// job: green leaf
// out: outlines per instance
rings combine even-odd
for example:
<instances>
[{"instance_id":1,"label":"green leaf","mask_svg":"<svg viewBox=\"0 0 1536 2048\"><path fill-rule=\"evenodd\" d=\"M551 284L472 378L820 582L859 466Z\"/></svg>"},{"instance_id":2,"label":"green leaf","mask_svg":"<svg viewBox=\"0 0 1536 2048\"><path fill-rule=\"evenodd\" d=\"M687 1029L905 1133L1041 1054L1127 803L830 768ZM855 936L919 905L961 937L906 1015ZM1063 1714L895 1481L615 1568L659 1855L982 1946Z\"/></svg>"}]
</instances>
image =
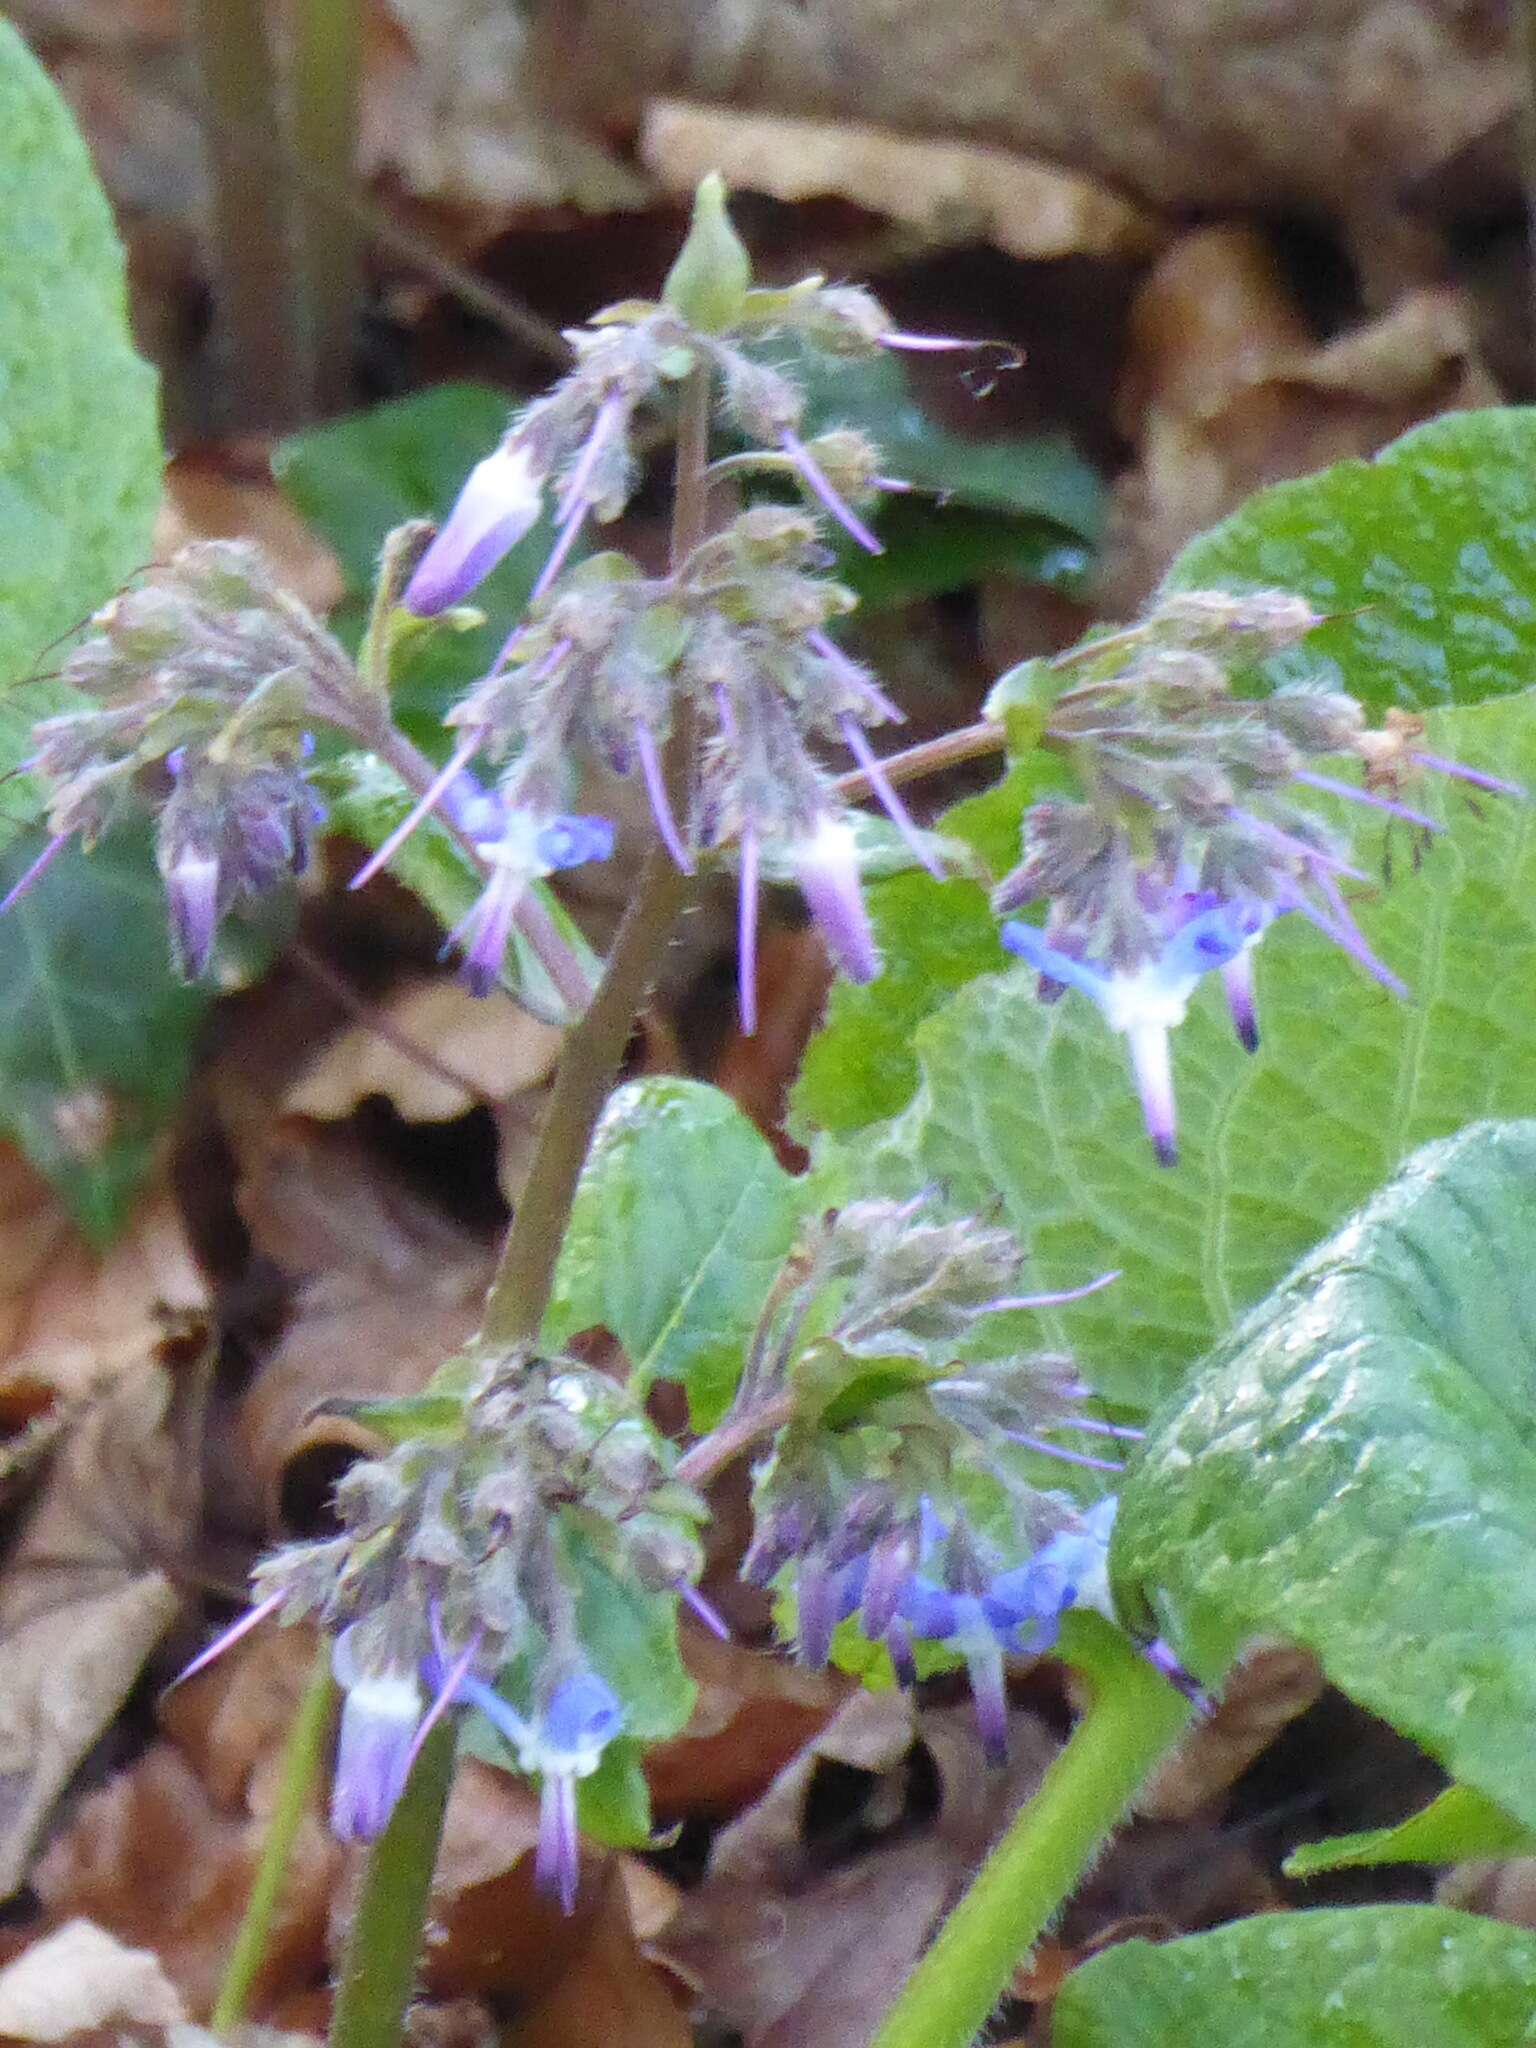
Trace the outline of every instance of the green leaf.
<instances>
[{"instance_id":1,"label":"green leaf","mask_svg":"<svg viewBox=\"0 0 1536 2048\"><path fill-rule=\"evenodd\" d=\"M1144 1133L1124 1047L1091 1003L1076 995L1042 1006L1026 967L978 977L910 1031L922 1083L908 1107L889 1124L847 1134L823 1152L866 1192L907 1193L937 1181L977 1213L998 1199L1032 1256L1030 1283L1043 1289L1072 1285L1115 1267L1125 1276L1103 1294L1041 1319L1041 1329L1074 1350L1091 1381L1121 1400L1148 1406L1307 1250L1373 1191L1420 1144L1486 1115L1520 1115L1532 1106L1530 1076L1536 1064L1536 818L1527 802L1468 802L1454 785L1425 782L1414 797L1446 824L1415 870L1399 837L1390 886L1359 890L1355 910L1371 944L1410 981L1410 998L1394 998L1297 916L1276 921L1256 958L1263 1045L1252 1059L1238 1047L1214 976L1198 989L1172 1048L1180 1116L1180 1164L1170 1171L1156 1165ZM1431 718L1430 746L1536 786L1536 700L1526 695ZM1382 839L1369 823L1357 838L1363 868L1380 870Z\"/></svg>"},{"instance_id":2,"label":"green leaf","mask_svg":"<svg viewBox=\"0 0 1536 2048\"><path fill-rule=\"evenodd\" d=\"M595 1772L577 1784L578 1826L588 1837L614 1847L644 1848L650 1841L653 1833L649 1788L643 1768L645 1745L635 1739L622 1737L608 1745Z\"/></svg>"},{"instance_id":3,"label":"green leaf","mask_svg":"<svg viewBox=\"0 0 1536 2048\"><path fill-rule=\"evenodd\" d=\"M350 601L330 622L349 647L361 637L380 549L387 533L407 520L445 518L471 468L491 451L506 430L512 406L507 394L477 384L442 385L291 436L274 450L273 470L287 497L340 558ZM442 713L487 667L522 609L553 542L553 519L546 515L475 592L474 603L487 616L485 625L466 632L439 630L423 635L401 659L395 679L395 710L403 726L425 742L440 745Z\"/></svg>"},{"instance_id":4,"label":"green leaf","mask_svg":"<svg viewBox=\"0 0 1536 2048\"><path fill-rule=\"evenodd\" d=\"M391 769L372 755L358 752L317 763L310 778L326 802L329 829L375 850L408 815L415 800ZM472 862L435 816L424 820L391 859L388 871L422 900L449 932L468 914L483 885ZM571 1021L564 1001L525 936L514 928L507 987L534 1015L561 1024ZM534 881L530 886L596 987L601 965L574 920L544 881Z\"/></svg>"},{"instance_id":5,"label":"green leaf","mask_svg":"<svg viewBox=\"0 0 1536 2048\"><path fill-rule=\"evenodd\" d=\"M0 1123L55 1185L85 1232L103 1242L119 1225L187 1079L196 1033L209 999L207 986L187 986L175 978L169 961L163 896L142 831L124 831L104 840L89 857L69 843L0 921ZM7 890L37 853L39 841L27 834L0 857L0 894Z\"/></svg>"},{"instance_id":6,"label":"green leaf","mask_svg":"<svg viewBox=\"0 0 1536 2048\"><path fill-rule=\"evenodd\" d=\"M1330 622L1262 669L1271 684L1298 674L1317 674L1376 710L1393 703L1414 708L1473 702L1526 687L1536 666L1536 595L1530 555L1536 535L1536 407L1457 412L1415 429L1369 460L1348 460L1309 478L1269 488L1182 552L1166 577L1167 588L1281 588L1306 596Z\"/></svg>"},{"instance_id":7,"label":"green leaf","mask_svg":"<svg viewBox=\"0 0 1536 2048\"><path fill-rule=\"evenodd\" d=\"M1212 1681L1251 1635L1274 1633L1312 1648L1335 1684L1428 1749L1457 1781L1497 1801L1519 1823L1536 1825L1536 1472L1536 1121L1478 1125L1421 1150L1337 1234L1309 1256L1199 1367L1186 1398L1157 1420L1123 1488L1111 1557L1117 1597L1149 1614L1194 1671Z\"/></svg>"},{"instance_id":8,"label":"green leaf","mask_svg":"<svg viewBox=\"0 0 1536 2048\"><path fill-rule=\"evenodd\" d=\"M806 1197L805 1188L779 1166L764 1138L725 1095L699 1082L655 1078L617 1090L596 1130L559 1261L544 1341L555 1346L586 1327L604 1326L623 1344L640 1390L663 1378L684 1384L695 1427L708 1428L723 1412L734 1390L746 1347L777 1267L789 1249Z\"/></svg>"},{"instance_id":9,"label":"green leaf","mask_svg":"<svg viewBox=\"0 0 1536 2048\"><path fill-rule=\"evenodd\" d=\"M1338 1869L1405 1863L1439 1863L1531 1853L1536 1847L1536 1833L1515 1821L1490 1799L1467 1786L1451 1785L1419 1813L1396 1825L1322 1840L1298 1847L1284 1862L1285 1875L1299 1879Z\"/></svg>"},{"instance_id":10,"label":"green leaf","mask_svg":"<svg viewBox=\"0 0 1536 2048\"><path fill-rule=\"evenodd\" d=\"M1052 2011L1054 2048L1178 2048L1220 2043L1222 2048L1490 2048L1515 2048L1536 2038L1536 1936L1486 1919L1427 1905L1397 1905L1264 1915L1161 1945L1136 1940L1110 1947L1071 1973Z\"/></svg>"},{"instance_id":11,"label":"green leaf","mask_svg":"<svg viewBox=\"0 0 1536 2048\"><path fill-rule=\"evenodd\" d=\"M875 557L844 538L836 541L835 579L854 591L865 610L890 608L974 585L994 573L1077 595L1092 559L1090 548L1056 524L1037 516L1013 514L958 503L938 504L919 498L892 498L884 504L875 523L885 552Z\"/></svg>"},{"instance_id":12,"label":"green leaf","mask_svg":"<svg viewBox=\"0 0 1536 2048\"><path fill-rule=\"evenodd\" d=\"M557 1535L568 1577L575 1591L577 1637L594 1668L625 1704L624 1735L638 1742L658 1742L680 1731L692 1712L697 1688L684 1667L678 1643L677 1597L671 1590L645 1591L628 1575L619 1576L610 1569L596 1539L576 1515L563 1514Z\"/></svg>"},{"instance_id":13,"label":"green leaf","mask_svg":"<svg viewBox=\"0 0 1536 2048\"><path fill-rule=\"evenodd\" d=\"M55 682L21 682L46 666L53 643L76 628L149 554L162 465L154 372L135 354L129 334L123 257L108 205L68 110L14 28L0 20L0 313L0 770L9 771L28 753L33 722L66 702L67 693ZM27 808L25 786L11 784L8 811Z\"/></svg>"}]
</instances>

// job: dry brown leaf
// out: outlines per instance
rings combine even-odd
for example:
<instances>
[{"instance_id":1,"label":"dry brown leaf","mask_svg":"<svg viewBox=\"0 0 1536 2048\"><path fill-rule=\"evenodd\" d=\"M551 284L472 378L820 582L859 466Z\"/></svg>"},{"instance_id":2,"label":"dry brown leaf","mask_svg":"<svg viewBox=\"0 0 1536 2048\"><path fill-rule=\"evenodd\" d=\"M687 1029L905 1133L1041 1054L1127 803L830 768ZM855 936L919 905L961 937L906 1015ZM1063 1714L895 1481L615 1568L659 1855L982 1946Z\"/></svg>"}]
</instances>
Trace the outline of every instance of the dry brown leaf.
<instances>
[{"instance_id":1,"label":"dry brown leaf","mask_svg":"<svg viewBox=\"0 0 1536 2048\"><path fill-rule=\"evenodd\" d=\"M1441 1876L1434 1893L1437 1902L1457 1909L1482 1914L1523 1928L1536 1929L1536 1857L1514 1857L1501 1859L1477 1859L1458 1864Z\"/></svg>"},{"instance_id":2,"label":"dry brown leaf","mask_svg":"<svg viewBox=\"0 0 1536 2048\"><path fill-rule=\"evenodd\" d=\"M556 1062L564 1034L504 998L477 999L456 979L436 977L401 988L379 1007L378 1020L355 1023L322 1047L289 1089L282 1106L286 1112L328 1121L349 1116L367 1097L384 1097L408 1123L451 1121L484 1103L500 1103L545 1079Z\"/></svg>"},{"instance_id":3,"label":"dry brown leaf","mask_svg":"<svg viewBox=\"0 0 1536 2048\"><path fill-rule=\"evenodd\" d=\"M732 1816L763 1795L774 1778L829 1721L850 1692L852 1682L834 1671L816 1673L734 1641L724 1642L698 1628L686 1628L682 1638L685 1663L698 1688L694 1710L684 1731L648 1750L644 1765L658 1818Z\"/></svg>"},{"instance_id":4,"label":"dry brown leaf","mask_svg":"<svg viewBox=\"0 0 1536 2048\"><path fill-rule=\"evenodd\" d=\"M1059 1744L1037 1719L1022 1712L1011 1716L1012 1761L996 1771L982 1757L970 1705L925 1715L917 1748L909 1703L898 1694L856 1694L805 1754L780 1775L762 1803L719 1837L704 1884L685 1898L657 1953L697 1988L706 2004L742 2032L750 2048L863 2048L936 1925L966 1885L993 1838L1037 1784Z\"/></svg>"},{"instance_id":5,"label":"dry brown leaf","mask_svg":"<svg viewBox=\"0 0 1536 2048\"><path fill-rule=\"evenodd\" d=\"M153 1948L193 2016L210 2011L247 1901L265 1836L267 1814L216 1808L200 1776L176 1747L163 1741L81 1804L70 1825L39 1862L33 1883L53 1916L86 1915L124 1940ZM316 1811L302 1820L287 1867L281 1903L253 1992L253 2010L260 2017L286 1995L323 1980L327 1917L342 1854Z\"/></svg>"},{"instance_id":6,"label":"dry brown leaf","mask_svg":"<svg viewBox=\"0 0 1536 2048\"><path fill-rule=\"evenodd\" d=\"M1153 268L1133 307L1129 352L1120 398L1121 425L1138 443L1137 465L1116 485L1099 583L1105 610L1121 616L1133 612L1187 539L1218 521L1261 486L1309 472L1348 457L1369 454L1423 417L1449 409L1492 402L1499 395L1477 357L1471 312L1460 293L1447 287L1409 293L1385 315L1320 347L1314 345L1263 236L1247 227L1211 227L1184 236Z\"/></svg>"},{"instance_id":7,"label":"dry brown leaf","mask_svg":"<svg viewBox=\"0 0 1536 2048\"><path fill-rule=\"evenodd\" d=\"M636 1938L629 1899L619 1871L611 1868L602 1884L600 1896L575 1956L553 1985L521 2012L506 2038L507 2048L691 2048L693 2033L660 1971L643 1956Z\"/></svg>"},{"instance_id":8,"label":"dry brown leaf","mask_svg":"<svg viewBox=\"0 0 1536 2048\"><path fill-rule=\"evenodd\" d=\"M0 1148L0 1380L39 1382L70 1398L85 1395L150 1354L161 1332L160 1308L189 1312L207 1306L207 1288L194 1262L168 1184L157 1179L141 1198L125 1231L103 1252L83 1240L48 1184L12 1146Z\"/></svg>"},{"instance_id":9,"label":"dry brown leaf","mask_svg":"<svg viewBox=\"0 0 1536 2048\"><path fill-rule=\"evenodd\" d=\"M74 1769L115 1714L151 1650L183 1610L176 1573L193 1546L199 1502L202 1363L183 1366L176 1377L159 1365L144 1363L82 1409L53 1463L0 1580L0 1643L5 1647L6 1685L0 1704L0 1894L8 1895L22 1879L35 1841Z\"/></svg>"},{"instance_id":10,"label":"dry brown leaf","mask_svg":"<svg viewBox=\"0 0 1536 2048\"><path fill-rule=\"evenodd\" d=\"M758 191L789 202L833 195L906 223L939 240L989 242L1005 253L1022 259L1141 254L1157 246L1164 233L1150 215L1092 179L999 149L957 142L929 141L847 121L832 122L733 112L724 108L663 100L647 106L640 136L641 158L671 191L690 193L704 174L717 169L732 188Z\"/></svg>"},{"instance_id":11,"label":"dry brown leaf","mask_svg":"<svg viewBox=\"0 0 1536 2048\"><path fill-rule=\"evenodd\" d=\"M1221 7L1153 0L1106 8L1100 0L1037 0L1007 7L990 0L658 0L638 9L628 0L532 0L539 82L558 107L582 110L593 125L620 122L651 92L800 113L813 108L823 121L873 120L904 132L983 141L1063 163L1180 210L1242 207L1314 217L1378 215L1377 244L1386 239L1380 217L1405 187L1519 105L1517 69L1494 11L1449 0L1229 0Z\"/></svg>"},{"instance_id":12,"label":"dry brown leaf","mask_svg":"<svg viewBox=\"0 0 1536 2048\"><path fill-rule=\"evenodd\" d=\"M539 1795L526 1781L467 1758L457 1768L431 1893L422 1980L428 1996L446 1998L484 1997L530 2004L556 1994L566 1973L581 1967L598 1923L617 1914L638 1940L654 1939L670 1921L677 1897L672 1887L638 1860L584 1844L580 1893L570 1916L534 1887L533 1856L539 1828ZM332 1914L332 1953L340 1954L355 1892L349 1887Z\"/></svg>"},{"instance_id":13,"label":"dry brown leaf","mask_svg":"<svg viewBox=\"0 0 1536 2048\"><path fill-rule=\"evenodd\" d=\"M0 1972L0 2038L33 2043L61 2042L89 2030L118 2023L170 2028L186 2018L179 1995L154 1953L125 1946L88 1920L74 1919L39 1941Z\"/></svg>"},{"instance_id":14,"label":"dry brown leaf","mask_svg":"<svg viewBox=\"0 0 1536 2048\"><path fill-rule=\"evenodd\" d=\"M1252 1647L1227 1675L1215 1712L1192 1727L1173 1753L1158 1767L1136 1800L1136 1810L1149 1819L1170 1821L1194 1818L1218 1800L1279 1733L1320 1698L1325 1682L1323 1670L1311 1652L1282 1643Z\"/></svg>"}]
</instances>

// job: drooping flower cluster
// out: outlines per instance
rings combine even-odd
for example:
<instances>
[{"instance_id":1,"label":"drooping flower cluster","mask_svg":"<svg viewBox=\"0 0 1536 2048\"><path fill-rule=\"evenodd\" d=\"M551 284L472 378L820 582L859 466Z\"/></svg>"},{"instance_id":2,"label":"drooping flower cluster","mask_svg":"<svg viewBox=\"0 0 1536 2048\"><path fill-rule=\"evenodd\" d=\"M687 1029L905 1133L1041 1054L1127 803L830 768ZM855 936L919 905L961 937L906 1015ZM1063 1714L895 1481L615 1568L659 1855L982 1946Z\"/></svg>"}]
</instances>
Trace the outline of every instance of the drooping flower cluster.
<instances>
[{"instance_id":1,"label":"drooping flower cluster","mask_svg":"<svg viewBox=\"0 0 1536 2048\"><path fill-rule=\"evenodd\" d=\"M38 867L75 834L88 845L113 824L143 811L159 812L157 859L167 888L174 956L188 975L205 970L219 918L241 897L260 895L305 866L321 810L305 776L312 726L345 719L356 688L352 663L301 603L276 584L257 550L241 542L209 541L191 545L154 579L113 599L93 620L95 629L64 666L64 681L93 702L40 722L28 768L49 785L51 838Z\"/></svg>"},{"instance_id":2,"label":"drooping flower cluster","mask_svg":"<svg viewBox=\"0 0 1536 2048\"><path fill-rule=\"evenodd\" d=\"M1008 1291L1019 1262L1018 1246L1004 1229L929 1216L925 1197L913 1202L859 1201L827 1220L785 1270L753 1343L741 1399L758 1401L782 1384L794 1410L757 1477L755 1535L743 1572L754 1583L782 1582L794 1593L799 1654L813 1667L826 1663L836 1625L852 1617L866 1637L885 1646L903 1683L914 1678L916 1644L942 1644L960 1655L969 1669L984 1741L995 1757L1005 1748L1004 1656L1051 1647L1064 1612L1075 1604L1109 1608L1104 1566L1114 1511L1113 1495L1088 1506L1037 1484L1042 1458L1113 1474L1119 1462L1072 1444L1134 1438L1139 1432L1082 1410L1088 1392L1059 1354L1024 1352L970 1358L983 1321L1008 1310L1053 1308L1109 1284L1111 1274L1065 1294L1021 1296ZM836 1306L823 1333L805 1336L823 1320L829 1288Z\"/></svg>"},{"instance_id":3,"label":"drooping flower cluster","mask_svg":"<svg viewBox=\"0 0 1536 2048\"><path fill-rule=\"evenodd\" d=\"M444 1715L477 1707L505 1737L518 1768L543 1779L543 1811L538 1866L541 1882L570 1906L577 1881L575 1791L625 1725L623 1704L600 1668L603 1650L582 1638L577 1591L597 1571L622 1600L670 1589L692 1598L701 1555L695 1533L702 1503L669 1477L670 1453L622 1388L605 1376L568 1361L519 1356L454 1361L420 1400L364 1411L406 1437L386 1456L353 1464L336 1489L341 1535L277 1552L257 1568L258 1602L239 1628L274 1610L289 1620L312 1615L334 1638L333 1668L345 1694L333 1787L332 1823L342 1838L373 1837L386 1822L426 1736Z\"/></svg>"},{"instance_id":4,"label":"drooping flower cluster","mask_svg":"<svg viewBox=\"0 0 1536 2048\"><path fill-rule=\"evenodd\" d=\"M994 906L1004 914L1041 901L1048 906L1044 927L1008 921L1002 942L1038 970L1048 1000L1071 988L1088 996L1126 1039L1150 1137L1164 1165L1177 1158L1170 1040L1202 975L1219 971L1240 1040L1252 1052L1259 1041L1253 986L1253 953L1275 919L1294 912L1315 926L1393 993L1405 985L1372 951L1352 913L1345 885L1370 883L1346 834L1317 812L1316 794L1352 801L1424 838L1438 830L1434 819L1404 800L1404 792L1425 769L1448 774L1490 793L1520 795L1516 785L1422 751L1423 721L1396 709L1373 731L1352 697L1305 680L1256 696L1236 696L1232 677L1244 664L1294 645L1323 621L1304 601L1282 591L1188 592L1164 597L1143 623L1086 643L1029 678L1045 697L1038 743L1067 757L1085 794L1035 804L1024 817L1022 862L995 890ZM1011 676L995 692L994 707L1006 715L1019 683ZM1357 783L1318 766L1332 757L1365 772Z\"/></svg>"},{"instance_id":5,"label":"drooping flower cluster","mask_svg":"<svg viewBox=\"0 0 1536 2048\"><path fill-rule=\"evenodd\" d=\"M862 899L853 826L820 755L828 747L850 750L919 861L936 864L870 746L866 728L901 717L866 669L839 649L828 628L854 601L828 574L821 524L829 516L862 548L881 550L864 514L885 487L876 451L861 434L840 427L803 438L807 396L791 374L767 364L757 344L781 334L842 355L906 346L965 347L898 334L870 294L811 281L786 292L748 289L744 254L706 188L694 230L661 303L618 306L569 336L577 363L560 384L518 414L501 445L478 464L403 593L406 609L428 618L461 604L550 507L557 530L524 618L488 675L450 714L462 737L458 765L480 753L504 765L498 789L513 857L574 800L582 768L594 761L643 781L660 838L685 872L707 855L734 856L740 870L740 992L744 1028L753 1028L757 885L768 863L797 879L844 973L867 981L880 965ZM708 377L723 427L749 447L717 464L720 485L745 475L799 487L801 508L759 504L738 512L657 578L611 551L569 568L582 529L621 511L641 473L633 432L641 408L662 405L692 376ZM699 291L687 275L701 237L714 248L712 279L741 272L727 291ZM491 903L476 918L480 983L495 947L496 911Z\"/></svg>"}]
</instances>

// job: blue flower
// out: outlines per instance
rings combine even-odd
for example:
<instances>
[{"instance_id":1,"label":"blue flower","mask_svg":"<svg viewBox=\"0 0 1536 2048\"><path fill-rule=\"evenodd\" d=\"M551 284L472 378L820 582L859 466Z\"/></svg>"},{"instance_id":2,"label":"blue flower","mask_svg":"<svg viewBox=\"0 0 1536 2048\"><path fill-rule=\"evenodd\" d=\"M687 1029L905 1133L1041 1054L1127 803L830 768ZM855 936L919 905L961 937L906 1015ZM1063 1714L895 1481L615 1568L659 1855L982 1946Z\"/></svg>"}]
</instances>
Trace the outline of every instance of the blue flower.
<instances>
[{"instance_id":1,"label":"blue flower","mask_svg":"<svg viewBox=\"0 0 1536 2048\"><path fill-rule=\"evenodd\" d=\"M513 927L529 882L557 871L612 856L615 829L606 818L564 814L541 822L527 812L514 810L504 815L500 837L481 843L478 849L490 868L490 878L468 914L449 935L446 945L463 944L463 976L474 995L487 996L499 983Z\"/></svg>"},{"instance_id":2,"label":"blue flower","mask_svg":"<svg viewBox=\"0 0 1536 2048\"><path fill-rule=\"evenodd\" d=\"M1112 1028L1125 1036L1149 1134L1161 1164L1176 1163L1176 1116L1169 1042L1171 1032L1183 1022L1190 997L1203 974L1222 970L1240 1036L1250 1048L1257 1042L1246 959L1276 912L1260 902L1232 903L1193 893L1172 899L1163 946L1153 958L1130 970L1109 969L1053 947L1038 928L1018 921L1002 926L1002 943L1051 980L1082 992L1095 1002Z\"/></svg>"},{"instance_id":3,"label":"blue flower","mask_svg":"<svg viewBox=\"0 0 1536 2048\"><path fill-rule=\"evenodd\" d=\"M622 1732L625 1711L614 1691L593 1671L581 1667L552 1686L536 1719L529 1721L487 1683L466 1675L459 1680L458 1695L481 1710L508 1742L522 1771L542 1778L540 1824L534 1874L541 1890L558 1898L566 1913L574 1908L579 1878L579 1843L576 1806L576 1784L597 1770L606 1748Z\"/></svg>"}]
</instances>

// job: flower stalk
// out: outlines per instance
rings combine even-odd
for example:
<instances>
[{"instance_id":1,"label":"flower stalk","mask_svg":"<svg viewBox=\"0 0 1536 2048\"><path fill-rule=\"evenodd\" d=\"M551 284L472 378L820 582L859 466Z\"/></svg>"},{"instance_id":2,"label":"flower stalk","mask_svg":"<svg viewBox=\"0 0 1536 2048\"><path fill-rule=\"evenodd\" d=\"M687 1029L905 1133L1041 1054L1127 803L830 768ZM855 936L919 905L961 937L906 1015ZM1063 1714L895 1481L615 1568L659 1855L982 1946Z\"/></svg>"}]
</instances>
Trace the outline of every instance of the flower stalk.
<instances>
[{"instance_id":1,"label":"flower stalk","mask_svg":"<svg viewBox=\"0 0 1536 2048\"><path fill-rule=\"evenodd\" d=\"M321 1639L284 1748L277 1799L269 1822L260 1862L209 2023L211 2033L224 2036L244 2020L254 1984L269 1943L295 1838L310 1803L319 1773L332 1715L333 1693L330 1646Z\"/></svg>"},{"instance_id":2,"label":"flower stalk","mask_svg":"<svg viewBox=\"0 0 1536 2048\"><path fill-rule=\"evenodd\" d=\"M1087 1677L1093 1693L1090 1705L1033 1797L1012 1822L899 1995L875 2039L874 2048L968 2048L1003 1993L1010 1977L1052 1920L1125 1814L1142 1783L1183 1732L1194 1710L1113 1625L1092 1613L1078 1613L1064 1625L1061 1655Z\"/></svg>"}]
</instances>

